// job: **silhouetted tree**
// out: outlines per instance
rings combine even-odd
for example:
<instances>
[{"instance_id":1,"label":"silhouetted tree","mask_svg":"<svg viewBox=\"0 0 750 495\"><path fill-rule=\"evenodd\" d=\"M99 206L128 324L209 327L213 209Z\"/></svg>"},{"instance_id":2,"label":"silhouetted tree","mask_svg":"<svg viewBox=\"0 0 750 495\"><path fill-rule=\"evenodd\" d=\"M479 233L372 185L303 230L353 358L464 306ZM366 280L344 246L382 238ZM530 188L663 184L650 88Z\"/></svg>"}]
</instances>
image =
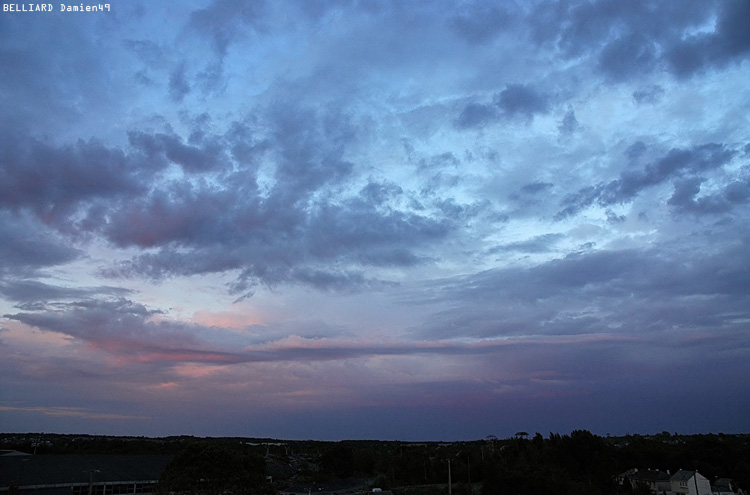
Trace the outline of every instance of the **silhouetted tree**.
<instances>
[{"instance_id":1,"label":"silhouetted tree","mask_svg":"<svg viewBox=\"0 0 750 495\"><path fill-rule=\"evenodd\" d=\"M195 443L188 446L168 464L160 479L158 489L163 493L176 493L196 495L218 495L226 493L239 494L260 494L273 493L272 489L265 481L265 460L260 456L221 445L202 443Z\"/></svg>"}]
</instances>

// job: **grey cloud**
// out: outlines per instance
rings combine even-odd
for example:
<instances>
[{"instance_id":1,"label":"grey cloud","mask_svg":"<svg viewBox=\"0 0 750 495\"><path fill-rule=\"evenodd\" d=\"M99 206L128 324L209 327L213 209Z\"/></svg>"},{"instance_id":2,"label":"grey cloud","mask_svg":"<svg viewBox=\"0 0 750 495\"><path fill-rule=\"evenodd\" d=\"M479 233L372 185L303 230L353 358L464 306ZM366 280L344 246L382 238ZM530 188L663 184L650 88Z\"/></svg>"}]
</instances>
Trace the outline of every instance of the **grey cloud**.
<instances>
[{"instance_id":1,"label":"grey cloud","mask_svg":"<svg viewBox=\"0 0 750 495\"><path fill-rule=\"evenodd\" d=\"M599 55L599 67L606 76L616 81L625 80L642 73L647 73L655 68L657 59L657 46L653 41L640 34L635 33L610 41L602 50Z\"/></svg>"},{"instance_id":2,"label":"grey cloud","mask_svg":"<svg viewBox=\"0 0 750 495\"><path fill-rule=\"evenodd\" d=\"M347 114L334 107L319 109L294 106L290 102L286 104L278 104L269 110L268 115L271 132L269 143L276 159L276 171L279 189L276 191L295 201L306 198L309 193L327 184L333 184L349 176L355 166L342 158L345 148L356 140L358 129Z\"/></svg>"},{"instance_id":3,"label":"grey cloud","mask_svg":"<svg viewBox=\"0 0 750 495\"><path fill-rule=\"evenodd\" d=\"M453 30L460 36L471 43L481 44L489 42L499 33L509 27L513 21L513 17L506 11L502 8L495 6L490 7L482 4L476 4L469 7L466 12L461 13L450 20L449 23Z\"/></svg>"},{"instance_id":4,"label":"grey cloud","mask_svg":"<svg viewBox=\"0 0 750 495\"><path fill-rule=\"evenodd\" d=\"M501 245L494 248L490 251L492 253L514 251L526 253L538 253L549 252L553 248L555 244L562 240L565 236L562 234L542 234L544 235L537 236L528 240L515 242Z\"/></svg>"},{"instance_id":5,"label":"grey cloud","mask_svg":"<svg viewBox=\"0 0 750 495\"><path fill-rule=\"evenodd\" d=\"M538 194L548 190L554 186L552 183L546 182L533 182L524 185L521 189L521 191L527 194Z\"/></svg>"},{"instance_id":6,"label":"grey cloud","mask_svg":"<svg viewBox=\"0 0 750 495\"><path fill-rule=\"evenodd\" d=\"M555 219L560 220L576 214L580 211L594 204L602 194L603 189L603 185L600 184L596 186L587 186L578 190L576 193L568 195L563 199L562 204L565 207L555 215Z\"/></svg>"},{"instance_id":7,"label":"grey cloud","mask_svg":"<svg viewBox=\"0 0 750 495\"><path fill-rule=\"evenodd\" d=\"M371 180L360 190L360 194L371 204L378 205L386 203L390 199L400 197L403 193L403 189L395 183L389 182L379 182Z\"/></svg>"},{"instance_id":8,"label":"grey cloud","mask_svg":"<svg viewBox=\"0 0 750 495\"><path fill-rule=\"evenodd\" d=\"M138 179L140 164L132 160L117 148L110 148L95 140L85 142L81 140L72 145L56 146L47 144L35 139L6 135L0 153L0 207L15 210L27 208L49 218L65 218L80 202L138 193L144 190Z\"/></svg>"},{"instance_id":9,"label":"grey cloud","mask_svg":"<svg viewBox=\"0 0 750 495\"><path fill-rule=\"evenodd\" d=\"M679 2L625 3L614 0L602 0L595 2L546 2L539 5L528 17L534 38L539 44L556 46L565 58L576 58L585 55L595 55L599 62L599 68L606 77L618 81L665 68L679 77L688 77L704 69L721 68L734 61L743 60L750 52L750 36L743 21L750 13L747 2L740 0L716 2ZM715 31L688 35L692 31L711 21L712 16L718 17Z\"/></svg>"},{"instance_id":10,"label":"grey cloud","mask_svg":"<svg viewBox=\"0 0 750 495\"><path fill-rule=\"evenodd\" d=\"M77 249L68 246L53 234L31 220L0 212L0 272L5 278L14 275L22 276L34 274L40 269L63 264L79 258L84 254ZM11 284L6 279L5 284Z\"/></svg>"},{"instance_id":11,"label":"grey cloud","mask_svg":"<svg viewBox=\"0 0 750 495\"><path fill-rule=\"evenodd\" d=\"M665 90L659 85L648 85L633 92L632 96L636 103L641 104L656 104L662 99L665 94Z\"/></svg>"},{"instance_id":12,"label":"grey cloud","mask_svg":"<svg viewBox=\"0 0 750 495\"><path fill-rule=\"evenodd\" d=\"M421 159L418 164L418 169L423 170L453 168L454 169L460 165L460 160L451 152L445 152L437 155L433 155L428 158Z\"/></svg>"},{"instance_id":13,"label":"grey cloud","mask_svg":"<svg viewBox=\"0 0 750 495\"><path fill-rule=\"evenodd\" d=\"M561 134L565 135L569 135L573 133L581 127L577 119L573 110L569 110L565 115L560 124L558 128Z\"/></svg>"},{"instance_id":14,"label":"grey cloud","mask_svg":"<svg viewBox=\"0 0 750 495\"><path fill-rule=\"evenodd\" d=\"M654 163L648 165L641 171L626 171L621 174L620 179L608 184L602 198L604 204L611 204L625 201L630 199L643 189L684 173L698 173L722 166L731 160L736 153L719 144L711 143L709 144L696 146L689 150L675 149L670 150L665 156Z\"/></svg>"},{"instance_id":15,"label":"grey cloud","mask_svg":"<svg viewBox=\"0 0 750 495\"><path fill-rule=\"evenodd\" d=\"M517 349L535 347L546 348L555 341L538 339L486 342L469 344L454 341L438 342L409 341L393 343L339 343L335 341L322 345L318 342L309 346L270 342L265 338L261 344L251 337L234 335L222 336L220 330L208 327L168 321L151 322L150 318L161 313L124 298L108 299L87 299L66 303L58 303L37 311L8 314L4 317L44 331L60 333L122 358L151 363L157 368L178 363L190 362L224 364L234 364L254 362L278 362L336 360L367 356L411 356L415 355L482 356L512 355Z\"/></svg>"},{"instance_id":16,"label":"grey cloud","mask_svg":"<svg viewBox=\"0 0 750 495\"><path fill-rule=\"evenodd\" d=\"M367 284L368 282L362 273L356 272L335 273L329 270L320 270L304 268L300 268L293 271L289 278L299 283L313 287L320 290L329 290L339 292L345 292L353 290L358 290Z\"/></svg>"},{"instance_id":17,"label":"grey cloud","mask_svg":"<svg viewBox=\"0 0 750 495\"><path fill-rule=\"evenodd\" d=\"M178 362L234 363L246 360L234 352L225 350L214 343L210 344L197 334L213 334L210 328L167 321L153 322L149 318L162 312L122 298L108 300L98 299L87 299L66 303L56 303L53 309L4 315L4 317L46 331L58 332L90 344L97 348L128 359L141 360L167 364ZM218 336L213 333L215 342Z\"/></svg>"},{"instance_id":18,"label":"grey cloud","mask_svg":"<svg viewBox=\"0 0 750 495\"><path fill-rule=\"evenodd\" d=\"M160 69L167 63L167 57L163 48L153 41L148 40L130 39L123 42L124 47L137 55L139 59L145 63L147 67L154 69Z\"/></svg>"},{"instance_id":19,"label":"grey cloud","mask_svg":"<svg viewBox=\"0 0 750 495\"><path fill-rule=\"evenodd\" d=\"M611 224L615 224L622 223L627 219L625 215L619 215L615 214L612 210L607 209L606 212L607 222Z\"/></svg>"},{"instance_id":20,"label":"grey cloud","mask_svg":"<svg viewBox=\"0 0 750 495\"><path fill-rule=\"evenodd\" d=\"M153 135L134 131L128 134L130 144L137 150L145 153L148 158L156 163L165 163L164 158L179 165L187 172L191 173L206 172L228 166L229 162L225 149L225 144L218 138L209 138L203 139L199 137L186 144L181 138L173 134L158 133Z\"/></svg>"},{"instance_id":21,"label":"grey cloud","mask_svg":"<svg viewBox=\"0 0 750 495\"><path fill-rule=\"evenodd\" d=\"M631 145L626 149L624 153L627 158L632 162L638 160L647 150L646 144L642 141L637 141Z\"/></svg>"},{"instance_id":22,"label":"grey cloud","mask_svg":"<svg viewBox=\"0 0 750 495\"><path fill-rule=\"evenodd\" d=\"M445 238L453 227L450 222L443 219L424 216L398 211L379 212L372 209L371 205L354 200L346 203L341 207L323 206L310 219L310 228L308 240L311 252L325 259L333 259L342 255L347 258L354 256L366 264L377 264L378 260L401 260L413 264L419 259L414 255L405 256L412 248ZM395 256L383 256L390 252Z\"/></svg>"},{"instance_id":23,"label":"grey cloud","mask_svg":"<svg viewBox=\"0 0 750 495\"><path fill-rule=\"evenodd\" d=\"M12 140L1 152L3 160L0 207L18 211L28 210L55 221L52 225L72 235L101 233L115 246L155 250L102 270L110 276L144 276L156 280L172 276L240 270L235 289L259 284L306 283L325 289L373 283L362 276L361 267L414 266L428 259L419 251L446 237L455 227L439 207L432 212L442 216L433 218L397 208L404 191L394 184L372 181L357 195L344 194L338 187L355 172L355 164L343 159L347 148L358 140L358 128L349 115L333 107L307 108L280 104L261 112L256 120L236 123L224 134L212 133L208 114L183 120L193 130L187 142L173 133L130 132L127 152L91 141L56 148L31 139ZM33 257L34 250L15 250L39 266L72 260L79 253L44 243ZM255 171L260 156L267 160L272 187L260 192ZM160 175L170 162L180 165L189 176L170 178ZM432 168L442 169L443 159Z\"/></svg>"},{"instance_id":24,"label":"grey cloud","mask_svg":"<svg viewBox=\"0 0 750 495\"><path fill-rule=\"evenodd\" d=\"M231 203L232 196L204 186L194 186L187 181L173 183L169 189L156 190L148 199L131 201L111 213L105 232L110 240L120 247L130 246L151 247L165 245L173 242L185 245L200 243L218 243L233 235L229 232L222 232L222 219L224 215L231 215L232 209L237 206ZM247 208L252 208L252 198L248 198L249 202L245 204Z\"/></svg>"},{"instance_id":25,"label":"grey cloud","mask_svg":"<svg viewBox=\"0 0 750 495\"><path fill-rule=\"evenodd\" d=\"M733 181L715 193L697 197L701 190L701 186L704 182L703 178L696 177L675 181L673 194L667 202L681 211L701 215L726 213L736 206L750 202L750 181Z\"/></svg>"},{"instance_id":26,"label":"grey cloud","mask_svg":"<svg viewBox=\"0 0 750 495\"><path fill-rule=\"evenodd\" d=\"M480 218L484 221L490 222L506 222L508 217L493 211L490 200L480 200L470 203L460 203L453 199L437 199L431 202L442 214L442 218L461 224Z\"/></svg>"},{"instance_id":27,"label":"grey cloud","mask_svg":"<svg viewBox=\"0 0 750 495\"><path fill-rule=\"evenodd\" d=\"M22 303L22 307L27 307L51 300L64 300L77 299L99 295L124 296L133 292L125 288L100 286L100 287L77 288L52 285L34 280L5 280L0 283L0 293L8 300Z\"/></svg>"},{"instance_id":28,"label":"grey cloud","mask_svg":"<svg viewBox=\"0 0 750 495\"><path fill-rule=\"evenodd\" d=\"M0 127L3 131L55 133L57 129L68 128L83 121L93 112L99 113L119 105L119 91L121 82L112 77L108 50L103 49L100 40L87 27L101 26L102 19L95 20L91 23L61 22L55 14L32 17L3 15L0 31L0 64L4 69L4 74L0 81L0 99L3 103L3 111L0 117Z\"/></svg>"},{"instance_id":29,"label":"grey cloud","mask_svg":"<svg viewBox=\"0 0 750 495\"><path fill-rule=\"evenodd\" d=\"M750 5L744 0L729 0L719 3L719 10L715 32L698 34L689 37L680 43L676 43L667 50L666 57L672 71L680 77L690 76L706 68L716 67L720 68L731 62L741 60L750 54L750 37L745 20L750 16Z\"/></svg>"},{"instance_id":30,"label":"grey cloud","mask_svg":"<svg viewBox=\"0 0 750 495\"><path fill-rule=\"evenodd\" d=\"M537 114L543 114L548 112L550 108L550 100L548 96L530 85L522 84L507 84L503 90L495 94L491 104L473 103L467 104L462 110L455 122L456 127L463 129L479 127L495 123L504 118L508 119L522 117L529 121Z\"/></svg>"},{"instance_id":31,"label":"grey cloud","mask_svg":"<svg viewBox=\"0 0 750 495\"><path fill-rule=\"evenodd\" d=\"M694 246L688 258L681 252L654 251L596 251L572 255L528 268L503 268L438 282L423 294L432 294L433 300L451 304L451 308L434 315L422 331L434 337L522 335L554 334L558 335L618 333L621 328L625 335L636 335L651 331L693 330L699 327L709 332L738 330L741 320L749 315L750 285L746 270L736 271L737 266L749 266L748 241L745 237L713 253ZM715 244L715 239L705 239L705 243Z\"/></svg>"},{"instance_id":32,"label":"grey cloud","mask_svg":"<svg viewBox=\"0 0 750 495\"><path fill-rule=\"evenodd\" d=\"M522 84L508 84L505 89L495 96L495 103L505 115L512 116L521 115L530 118L539 113L546 113L549 108L549 102L547 96L528 85Z\"/></svg>"},{"instance_id":33,"label":"grey cloud","mask_svg":"<svg viewBox=\"0 0 750 495\"><path fill-rule=\"evenodd\" d=\"M575 58L592 52L596 53L608 44L613 33L628 36L639 33L650 38L659 38L678 33L686 26L696 25L705 19L709 9L703 2L683 2L679 5L674 5L669 2L655 3L624 3L613 0L601 0L596 2L574 1L544 2L540 4L530 13L528 18L534 38L540 44L557 46L566 58Z\"/></svg>"},{"instance_id":34,"label":"grey cloud","mask_svg":"<svg viewBox=\"0 0 750 495\"><path fill-rule=\"evenodd\" d=\"M573 214L595 203L605 206L628 202L645 189L667 181L688 175L696 175L728 164L736 154L735 150L727 149L724 145L710 143L696 146L689 149L672 149L661 158L638 170L626 170L621 173L619 178L608 182L585 187L565 198L563 202L564 208L555 216L558 220ZM632 161L643 154L646 146L639 142L628 148L626 154Z\"/></svg>"},{"instance_id":35,"label":"grey cloud","mask_svg":"<svg viewBox=\"0 0 750 495\"><path fill-rule=\"evenodd\" d=\"M395 210L382 206L391 194L399 194L400 188L374 183L364 188L365 194L338 203L318 202L313 204L285 202L291 192L282 189L283 183L277 185L269 198L261 197L254 187L226 191L175 183L170 191L154 193L146 202L132 202L113 214L107 228L108 237L121 246L159 247L159 251L136 256L130 261L105 271L111 276L142 275L156 280L175 275L188 275L240 269L241 274L233 286L235 291L248 290L258 283L273 286L282 283L301 283L327 289L351 283L353 287L367 283L355 266L411 266L424 260L414 251L444 238L454 227L447 221Z\"/></svg>"},{"instance_id":36,"label":"grey cloud","mask_svg":"<svg viewBox=\"0 0 750 495\"><path fill-rule=\"evenodd\" d=\"M266 8L264 1L258 0L250 2L239 0L215 0L208 7L194 11L191 15L189 23L189 29L206 36L210 39L213 47L217 54L222 58L226 55L229 45L239 37L244 35L248 29L262 29L262 22L263 14Z\"/></svg>"},{"instance_id":37,"label":"grey cloud","mask_svg":"<svg viewBox=\"0 0 750 495\"><path fill-rule=\"evenodd\" d=\"M169 79L169 94L173 101L180 103L190 91L190 84L189 84L186 72L186 67L184 62L171 71Z\"/></svg>"},{"instance_id":38,"label":"grey cloud","mask_svg":"<svg viewBox=\"0 0 750 495\"><path fill-rule=\"evenodd\" d=\"M497 108L493 105L475 103L471 103L465 106L456 121L456 126L463 129L477 127L481 127L487 124L495 122L499 116Z\"/></svg>"},{"instance_id":39,"label":"grey cloud","mask_svg":"<svg viewBox=\"0 0 750 495\"><path fill-rule=\"evenodd\" d=\"M205 67L196 74L196 81L204 94L219 94L225 90L227 82L224 70L224 64L220 62L208 63Z\"/></svg>"}]
</instances>

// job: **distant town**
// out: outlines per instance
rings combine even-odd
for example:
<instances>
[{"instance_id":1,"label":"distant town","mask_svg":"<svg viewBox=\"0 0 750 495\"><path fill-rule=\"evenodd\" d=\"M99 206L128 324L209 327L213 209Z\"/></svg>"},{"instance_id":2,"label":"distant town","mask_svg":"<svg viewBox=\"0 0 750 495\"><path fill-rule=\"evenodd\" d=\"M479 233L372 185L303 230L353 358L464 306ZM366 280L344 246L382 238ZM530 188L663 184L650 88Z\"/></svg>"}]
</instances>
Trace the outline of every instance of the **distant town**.
<instances>
[{"instance_id":1,"label":"distant town","mask_svg":"<svg viewBox=\"0 0 750 495\"><path fill-rule=\"evenodd\" d=\"M367 440L327 441L232 437L211 438L176 436L158 438L38 433L0 433L0 495L146 495L321 494L390 493L397 495L575 494L580 495L747 495L750 484L750 434L722 434L682 435L666 432L651 435L599 436L582 429L567 434L518 432L509 438L488 437L472 441L450 442L416 442Z\"/></svg>"}]
</instances>

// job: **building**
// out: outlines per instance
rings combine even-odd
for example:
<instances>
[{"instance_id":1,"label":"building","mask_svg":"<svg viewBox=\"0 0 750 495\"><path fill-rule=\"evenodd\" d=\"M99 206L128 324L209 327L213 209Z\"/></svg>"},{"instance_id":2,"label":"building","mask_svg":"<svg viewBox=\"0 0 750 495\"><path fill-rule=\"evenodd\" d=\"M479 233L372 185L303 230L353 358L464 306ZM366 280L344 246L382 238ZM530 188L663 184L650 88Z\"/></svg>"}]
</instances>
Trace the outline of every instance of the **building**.
<instances>
[{"instance_id":1,"label":"building","mask_svg":"<svg viewBox=\"0 0 750 495\"><path fill-rule=\"evenodd\" d=\"M621 474L616 477L617 482L621 485L629 484L632 489L640 485L646 485L655 495L738 495L738 492L729 492L736 487L731 484L731 480L723 480L718 485L718 489L713 490L709 480L696 471L680 470L672 475L668 472L651 469L641 469L633 468Z\"/></svg>"},{"instance_id":2,"label":"building","mask_svg":"<svg viewBox=\"0 0 750 495\"><path fill-rule=\"evenodd\" d=\"M173 457L169 455L1 455L0 460L0 495L128 495L147 495L152 493L163 471Z\"/></svg>"},{"instance_id":3,"label":"building","mask_svg":"<svg viewBox=\"0 0 750 495\"><path fill-rule=\"evenodd\" d=\"M673 475L670 479L672 495L711 495L711 488L709 480L696 471L692 471L680 470Z\"/></svg>"},{"instance_id":4,"label":"building","mask_svg":"<svg viewBox=\"0 0 750 495\"><path fill-rule=\"evenodd\" d=\"M632 489L641 484L648 486L653 493L661 495L670 495L671 489L670 474L659 470L634 468L619 475L616 479L621 486L628 482Z\"/></svg>"},{"instance_id":5,"label":"building","mask_svg":"<svg viewBox=\"0 0 750 495\"><path fill-rule=\"evenodd\" d=\"M726 478L718 478L712 485L712 495L744 495L744 492L738 487L736 485L732 479Z\"/></svg>"}]
</instances>

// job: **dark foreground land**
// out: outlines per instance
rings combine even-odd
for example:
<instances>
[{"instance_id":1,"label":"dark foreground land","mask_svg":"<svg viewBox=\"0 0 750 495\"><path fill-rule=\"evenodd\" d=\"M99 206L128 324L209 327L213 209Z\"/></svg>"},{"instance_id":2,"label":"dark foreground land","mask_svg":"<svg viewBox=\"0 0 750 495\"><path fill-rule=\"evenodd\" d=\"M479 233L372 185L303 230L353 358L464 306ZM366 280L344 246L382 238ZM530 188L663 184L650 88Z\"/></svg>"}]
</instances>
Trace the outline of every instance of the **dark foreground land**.
<instances>
[{"instance_id":1,"label":"dark foreground land","mask_svg":"<svg viewBox=\"0 0 750 495\"><path fill-rule=\"evenodd\" d=\"M601 437L584 430L576 430L569 434L530 435L522 431L511 438L501 439L491 436L481 440L457 442L341 441L295 441L249 438L205 438L181 436L159 438L17 433L0 434L0 447L6 454L20 452L40 456L84 455L93 456L136 455L170 456L165 468L160 468L155 492L215 495L233 493L344 493L371 492L375 488L401 495L449 494L459 495L472 493L486 495L498 493L580 495L647 493L642 486L631 487L618 481L618 475L633 468L659 470L670 473L686 470L697 471L711 483L721 479L733 479L733 486L747 494L750 487L750 434L677 435L665 432L655 435L630 435L622 437ZM0 495L24 495L27 491L14 485L13 473L4 472Z\"/></svg>"}]
</instances>

